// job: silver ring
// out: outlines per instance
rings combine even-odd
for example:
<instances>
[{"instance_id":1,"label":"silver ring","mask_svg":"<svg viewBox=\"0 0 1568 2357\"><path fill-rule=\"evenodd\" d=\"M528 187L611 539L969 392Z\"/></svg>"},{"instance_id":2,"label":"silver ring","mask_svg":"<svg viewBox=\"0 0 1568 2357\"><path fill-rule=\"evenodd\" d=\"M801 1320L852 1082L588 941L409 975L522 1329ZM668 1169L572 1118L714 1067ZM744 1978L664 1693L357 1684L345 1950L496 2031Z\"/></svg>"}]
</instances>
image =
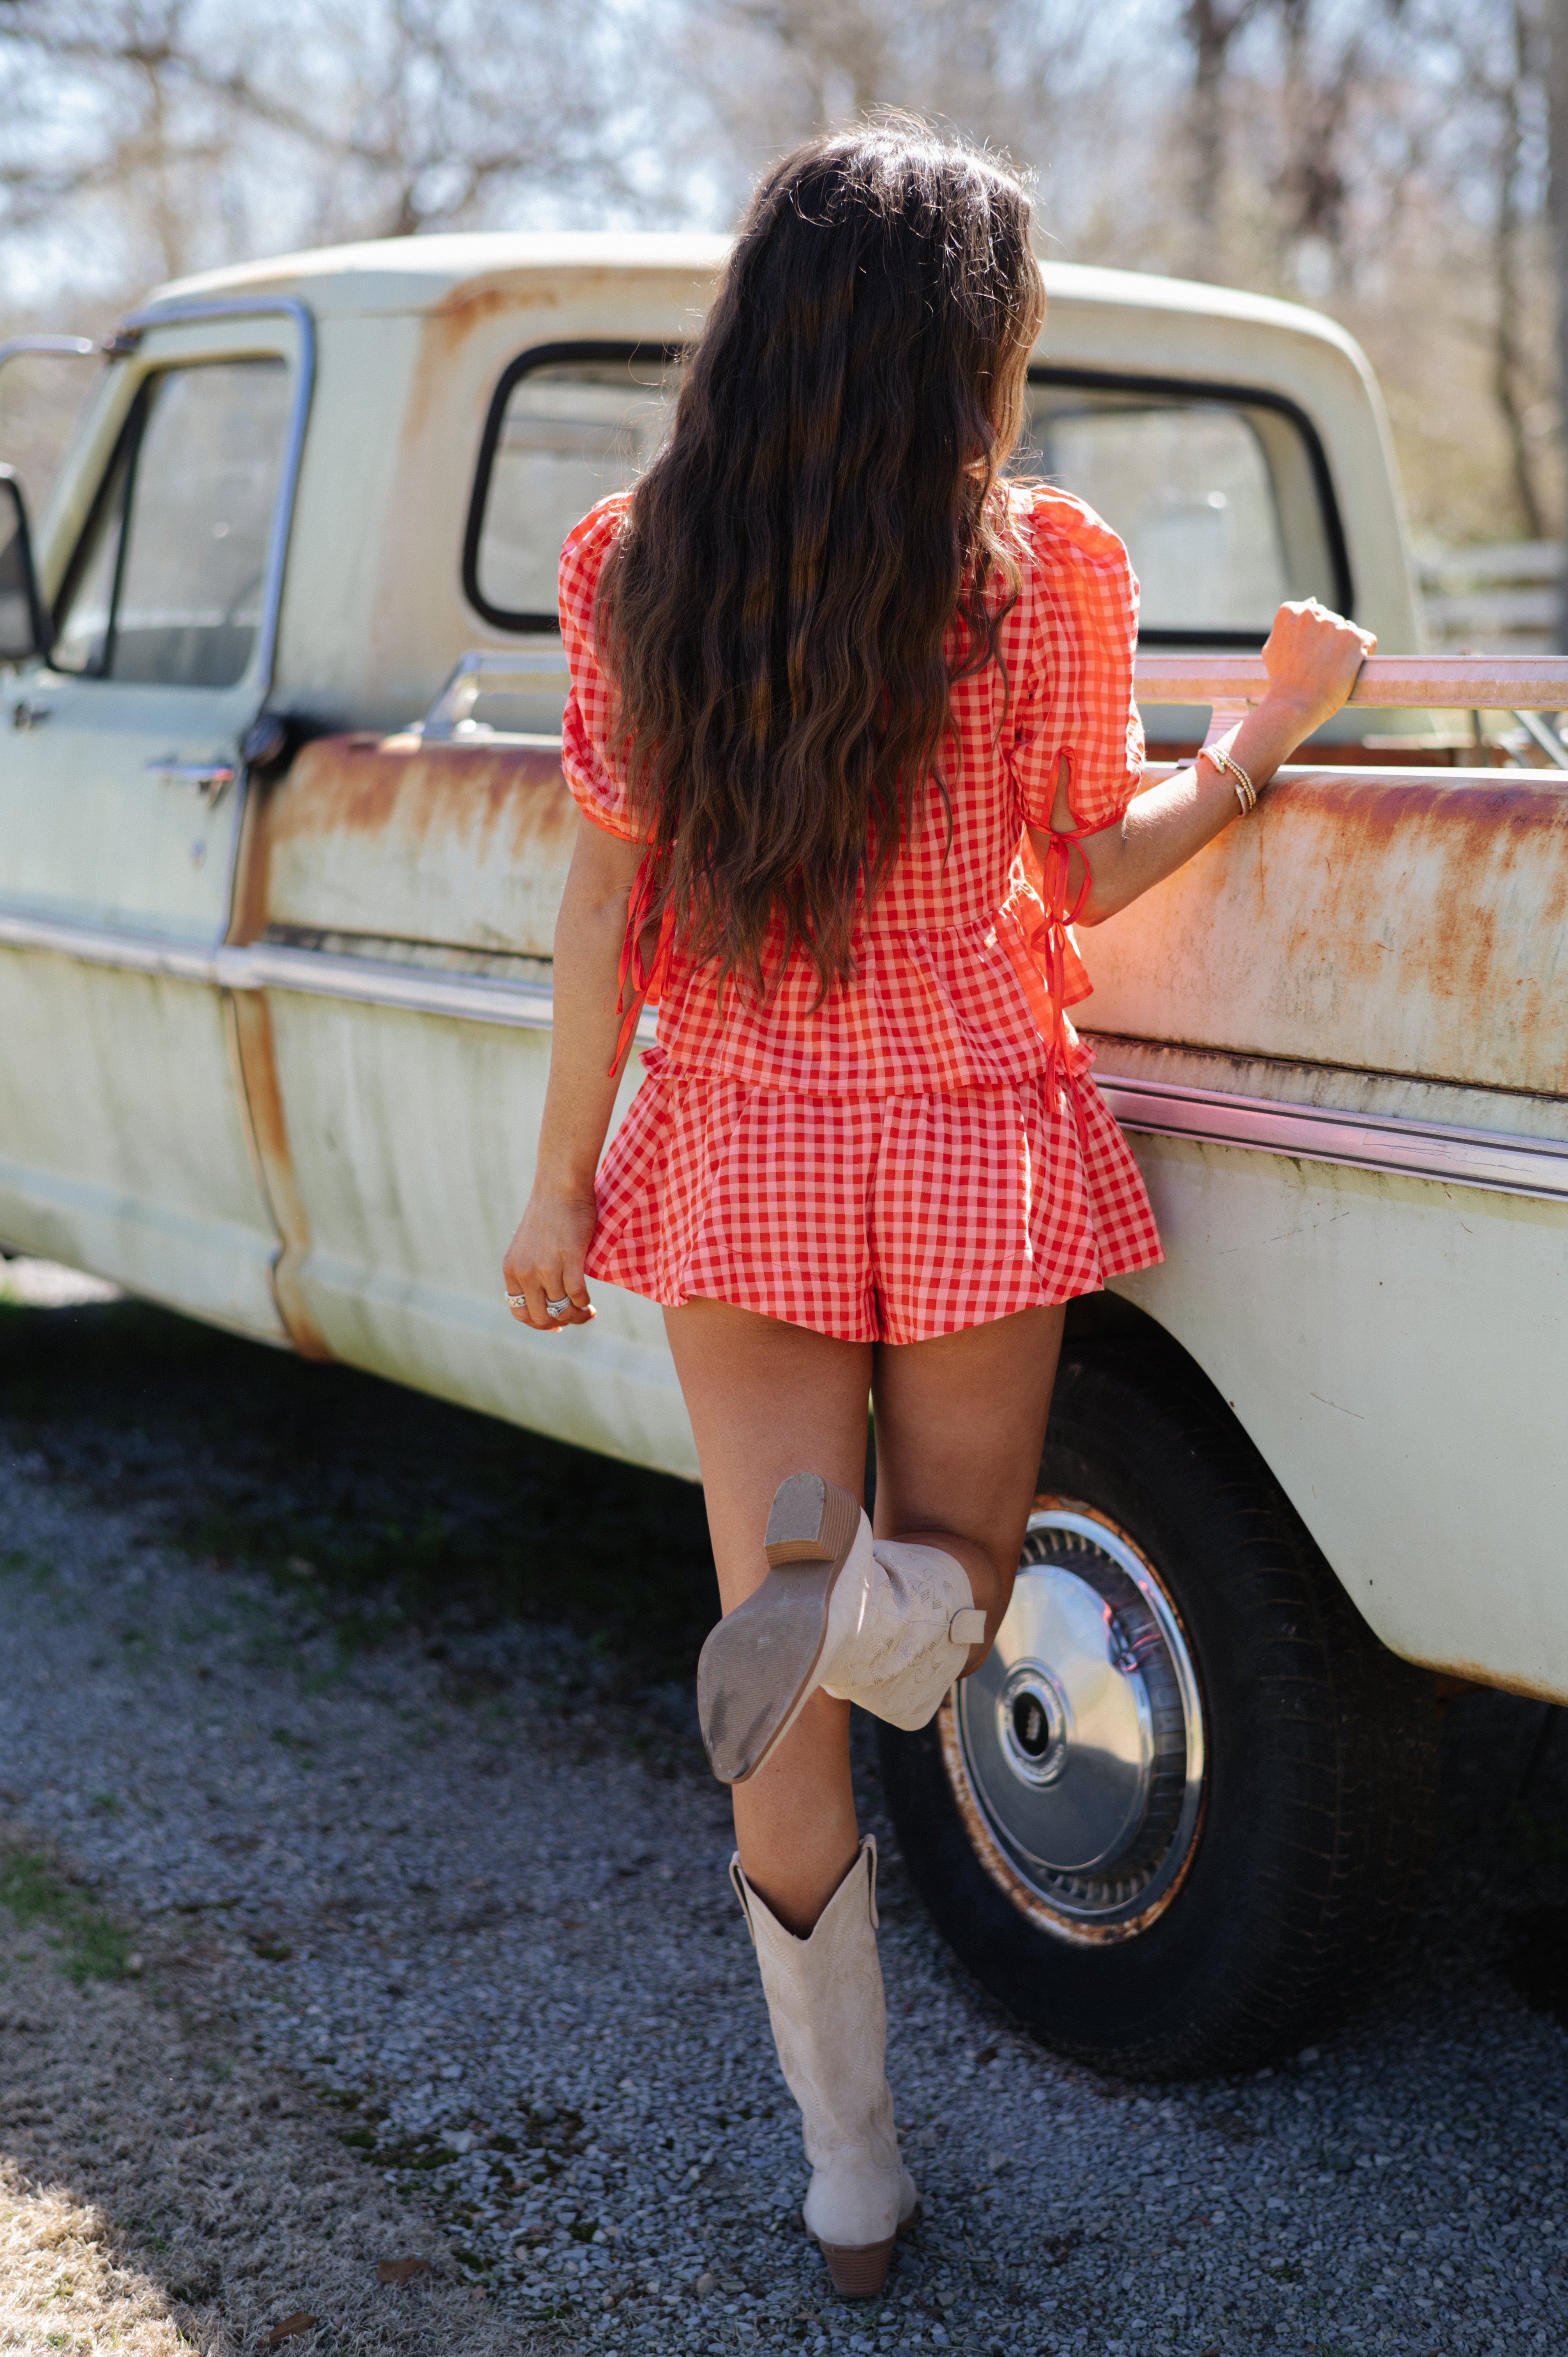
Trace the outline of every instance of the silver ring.
<instances>
[{"instance_id":1,"label":"silver ring","mask_svg":"<svg viewBox=\"0 0 1568 2357\"><path fill-rule=\"evenodd\" d=\"M509 1293L505 1297L509 1306L513 1308L526 1308L527 1305L526 1297L521 1294Z\"/></svg>"},{"instance_id":2,"label":"silver ring","mask_svg":"<svg viewBox=\"0 0 1568 2357\"><path fill-rule=\"evenodd\" d=\"M564 1297L556 1300L547 1299L545 1305L547 1315L557 1320L564 1318L571 1310L573 1306L570 1297Z\"/></svg>"}]
</instances>

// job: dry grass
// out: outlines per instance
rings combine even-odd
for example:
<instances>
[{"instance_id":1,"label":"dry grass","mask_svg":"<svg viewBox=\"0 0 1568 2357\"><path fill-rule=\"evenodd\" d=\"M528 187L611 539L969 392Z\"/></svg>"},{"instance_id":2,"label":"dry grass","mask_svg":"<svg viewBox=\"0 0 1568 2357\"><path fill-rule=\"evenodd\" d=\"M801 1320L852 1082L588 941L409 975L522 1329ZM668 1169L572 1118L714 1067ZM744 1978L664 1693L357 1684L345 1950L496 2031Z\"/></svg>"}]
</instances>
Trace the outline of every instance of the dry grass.
<instances>
[{"instance_id":1,"label":"dry grass","mask_svg":"<svg viewBox=\"0 0 1568 2357\"><path fill-rule=\"evenodd\" d=\"M58 2186L31 2186L11 2164L0 2159L0 2350L27 2352L113 2350L124 2357L168 2357L197 2346L174 2324L168 2299L154 2281L113 2255L111 2233L102 2212Z\"/></svg>"},{"instance_id":2,"label":"dry grass","mask_svg":"<svg viewBox=\"0 0 1568 2357\"><path fill-rule=\"evenodd\" d=\"M462 2277L440 2235L340 2143L328 2115L226 2040L184 2022L151 1930L129 1932L148 1960L145 1979L112 1976L127 1932L92 1923L91 1903L64 1885L57 1904L0 1910L0 2352L116 2352L116 2357L249 2356L277 2321L304 2310L320 2322L283 2343L287 2357L516 2357L563 2347L510 2324ZM378 2261L423 2258L429 2268L399 2287L376 2280ZM38 1899L53 1871L35 1855L23 1858L22 1888ZM0 1864L17 1889L16 1852Z\"/></svg>"}]
</instances>

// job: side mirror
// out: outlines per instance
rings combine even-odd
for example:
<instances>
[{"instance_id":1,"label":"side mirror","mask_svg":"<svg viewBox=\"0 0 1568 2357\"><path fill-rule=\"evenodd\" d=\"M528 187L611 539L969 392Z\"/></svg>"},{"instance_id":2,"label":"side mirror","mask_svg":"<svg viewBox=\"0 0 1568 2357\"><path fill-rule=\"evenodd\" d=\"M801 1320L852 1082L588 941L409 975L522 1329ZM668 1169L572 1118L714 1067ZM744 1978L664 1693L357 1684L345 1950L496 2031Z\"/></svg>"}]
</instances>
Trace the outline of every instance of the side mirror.
<instances>
[{"instance_id":1,"label":"side mirror","mask_svg":"<svg viewBox=\"0 0 1568 2357\"><path fill-rule=\"evenodd\" d=\"M0 664L24 663L47 652L48 633L36 581L28 522L20 484L12 468L0 464Z\"/></svg>"}]
</instances>

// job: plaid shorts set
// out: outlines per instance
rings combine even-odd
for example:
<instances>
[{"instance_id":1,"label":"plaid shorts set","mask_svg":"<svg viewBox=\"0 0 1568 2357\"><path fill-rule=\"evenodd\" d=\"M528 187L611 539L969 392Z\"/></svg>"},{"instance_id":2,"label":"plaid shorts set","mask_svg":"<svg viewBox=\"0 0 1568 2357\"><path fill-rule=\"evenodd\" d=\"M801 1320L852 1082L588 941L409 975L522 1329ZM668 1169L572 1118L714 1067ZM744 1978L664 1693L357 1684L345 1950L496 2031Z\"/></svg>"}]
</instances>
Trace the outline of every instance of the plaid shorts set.
<instances>
[{"instance_id":1,"label":"plaid shorts set","mask_svg":"<svg viewBox=\"0 0 1568 2357\"><path fill-rule=\"evenodd\" d=\"M712 974L673 943L642 1085L603 1158L588 1275L671 1307L702 1296L854 1341L915 1342L1078 1296L1162 1258L1153 1216L1135 1162L1087 1073L1090 1060L1064 1015L1090 988L1066 924L1066 838L1057 837L1043 872L1025 830L1049 831L1059 765L1066 759L1074 829L1088 833L1118 820L1139 785L1144 738L1132 692L1138 591L1122 542L1081 501L1048 487L1010 493L1023 558L1023 590L1000 630L1012 696L995 665L955 683L946 776L951 805L951 847L938 799L856 931L857 974L814 1011L815 973L797 952L767 1005L732 985L720 1005ZM564 774L586 819L623 839L634 839L610 734L610 696L591 635L595 588L628 501L619 493L594 508L566 540L560 565L560 613L572 683L564 717Z\"/></svg>"}]
</instances>

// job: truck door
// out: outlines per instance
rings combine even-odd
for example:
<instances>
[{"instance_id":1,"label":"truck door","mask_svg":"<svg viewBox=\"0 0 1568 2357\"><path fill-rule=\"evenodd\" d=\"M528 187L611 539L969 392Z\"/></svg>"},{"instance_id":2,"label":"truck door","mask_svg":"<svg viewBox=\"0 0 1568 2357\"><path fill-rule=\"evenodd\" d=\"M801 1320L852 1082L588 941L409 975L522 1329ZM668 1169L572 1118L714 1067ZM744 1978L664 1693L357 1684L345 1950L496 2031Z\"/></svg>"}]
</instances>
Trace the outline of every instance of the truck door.
<instances>
[{"instance_id":1,"label":"truck door","mask_svg":"<svg viewBox=\"0 0 1568 2357\"><path fill-rule=\"evenodd\" d=\"M61 490L67 519L45 533L52 552L71 544L55 594L52 653L18 678L0 750L0 1234L250 1331L282 1333L269 1275L279 1242L252 1157L227 1011L212 963L227 928L244 790L239 746L265 694L308 365L308 321L288 314L151 327L109 378L85 428L81 457Z\"/></svg>"}]
</instances>

